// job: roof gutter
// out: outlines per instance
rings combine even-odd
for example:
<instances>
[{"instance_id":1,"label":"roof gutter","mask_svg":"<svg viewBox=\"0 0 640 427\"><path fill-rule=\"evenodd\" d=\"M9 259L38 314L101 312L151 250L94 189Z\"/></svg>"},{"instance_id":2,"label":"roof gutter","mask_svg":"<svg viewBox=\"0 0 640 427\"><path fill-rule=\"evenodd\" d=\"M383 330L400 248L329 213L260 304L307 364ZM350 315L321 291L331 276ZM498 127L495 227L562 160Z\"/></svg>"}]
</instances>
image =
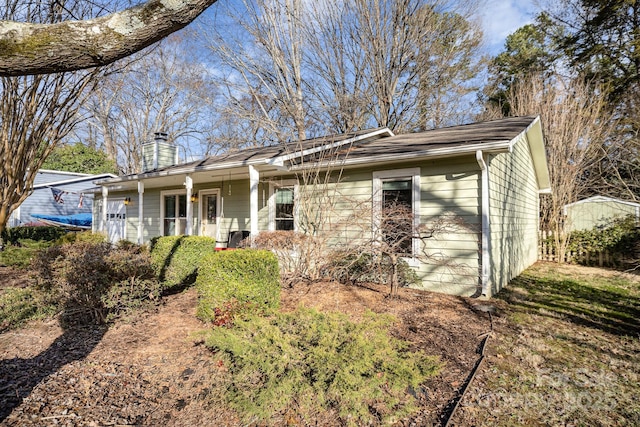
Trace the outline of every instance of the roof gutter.
<instances>
[{"instance_id":1,"label":"roof gutter","mask_svg":"<svg viewBox=\"0 0 640 427\"><path fill-rule=\"evenodd\" d=\"M96 174L98 175L84 174L87 176L82 176L74 178L59 181L55 181L33 185L34 190L41 188L45 188L49 187L56 186L66 185L89 180L93 179L92 183L94 182L98 182L105 179L117 178L117 176L109 173L103 174Z\"/></svg>"},{"instance_id":2,"label":"roof gutter","mask_svg":"<svg viewBox=\"0 0 640 427\"><path fill-rule=\"evenodd\" d=\"M193 166L181 168L176 168L166 171L142 173L114 179L104 180L96 182L97 185L107 185L144 179L170 176L207 171L223 170L237 167L252 166L259 168L262 166L270 166L280 170L290 170L284 166L284 162L297 157L309 155L320 151L380 135L394 136L393 132L387 128L383 128L372 132L310 149L299 152L295 152L273 158L239 161L227 163L222 162L215 164L203 166Z\"/></svg>"},{"instance_id":3,"label":"roof gutter","mask_svg":"<svg viewBox=\"0 0 640 427\"><path fill-rule=\"evenodd\" d=\"M450 157L458 155L466 155L473 154L478 151L481 146L483 152L489 154L505 153L510 151L510 141L502 141L504 142L476 144L464 147L444 148L434 149L408 153L398 153L376 156L369 156L361 158L348 158L340 161L341 166L357 166L362 164L381 163L389 163L411 161L426 158L433 159ZM335 163L335 160L329 160L319 164L315 163L310 167L328 167ZM305 168L305 166L294 166L289 169L294 172Z\"/></svg>"},{"instance_id":4,"label":"roof gutter","mask_svg":"<svg viewBox=\"0 0 640 427\"><path fill-rule=\"evenodd\" d=\"M481 242L481 276L482 296L486 297L490 297L489 281L490 277L490 263L491 259L490 242L489 189L489 184L488 167L485 160L484 155L482 150L476 150L476 159L481 171L481 215L482 219Z\"/></svg>"}]
</instances>

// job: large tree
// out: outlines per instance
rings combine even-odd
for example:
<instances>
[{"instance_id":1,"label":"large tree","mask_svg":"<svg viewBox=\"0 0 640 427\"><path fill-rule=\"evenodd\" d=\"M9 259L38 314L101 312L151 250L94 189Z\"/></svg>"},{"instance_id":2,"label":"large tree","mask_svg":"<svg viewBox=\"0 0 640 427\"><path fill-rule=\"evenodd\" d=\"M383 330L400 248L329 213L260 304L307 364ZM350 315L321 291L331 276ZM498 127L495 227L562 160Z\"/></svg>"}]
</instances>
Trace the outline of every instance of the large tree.
<instances>
[{"instance_id":1,"label":"large tree","mask_svg":"<svg viewBox=\"0 0 640 427\"><path fill-rule=\"evenodd\" d=\"M588 79L597 79L608 86L609 100L618 101L627 98L629 91L633 91L633 96L637 96L640 83L640 15L640 0L563 0L562 8L558 7L552 11L554 19L566 26L568 33L563 40L563 47L571 61Z\"/></svg>"},{"instance_id":2,"label":"large tree","mask_svg":"<svg viewBox=\"0 0 640 427\"><path fill-rule=\"evenodd\" d=\"M90 174L97 174L108 173L117 174L118 170L115 162L107 157L106 153L81 143L77 143L57 146L51 153L42 165L42 168L47 169Z\"/></svg>"},{"instance_id":3,"label":"large tree","mask_svg":"<svg viewBox=\"0 0 640 427\"><path fill-rule=\"evenodd\" d=\"M613 148L616 144L613 132L618 121L608 101L608 83L604 81L595 81L573 65L573 61L564 44L569 30L565 24L546 14L540 14L534 23L522 27L507 37L504 51L497 55L491 62L489 83L483 92L486 108L484 118L507 115L541 115L551 181L552 193L542 198L541 217L544 228L553 232L560 258L566 249L567 237L565 233L563 209L564 205L593 194L596 189L602 189L603 176L617 174L617 167L613 167L608 171L603 170L603 163L612 166ZM620 194L620 187L611 190Z\"/></svg>"},{"instance_id":4,"label":"large tree","mask_svg":"<svg viewBox=\"0 0 640 427\"><path fill-rule=\"evenodd\" d=\"M607 150L606 139L615 123L607 106L606 98L601 89L595 84L586 84L579 78L568 78L555 73L546 79L539 75L531 75L511 85L505 97L510 106L510 113L515 116L540 115L542 125L550 177L551 193L541 198L541 220L543 229L552 232L556 245L559 260L564 259L564 254L567 248L568 236L565 232L564 206L575 201L599 182L599 176L593 173L602 160L607 158ZM495 116L501 116L502 112L498 106L493 108Z\"/></svg>"},{"instance_id":5,"label":"large tree","mask_svg":"<svg viewBox=\"0 0 640 427\"><path fill-rule=\"evenodd\" d=\"M564 31L564 27L555 23L546 13L542 13L536 17L535 23L525 25L506 37L503 51L490 60L489 71L490 78L481 95L482 100L493 108L498 106L506 117L510 114L509 93L512 86L535 77L543 82L547 81L561 69L566 71L567 60L559 44Z\"/></svg>"},{"instance_id":6,"label":"large tree","mask_svg":"<svg viewBox=\"0 0 640 427\"><path fill-rule=\"evenodd\" d=\"M15 77L0 77L0 233L4 229L10 215L30 194L37 171L58 142L63 139L81 119L77 113L88 92L99 80L101 72L95 69L90 71ZM82 2L67 4L65 9L58 1L43 1L26 4L18 0L8 0L0 8L0 17L8 19L19 19L39 23L53 23L67 19L75 14L79 16L96 11L98 4Z\"/></svg>"},{"instance_id":7,"label":"large tree","mask_svg":"<svg viewBox=\"0 0 640 427\"><path fill-rule=\"evenodd\" d=\"M609 102L618 120L618 126L609 137L610 155L600 166L603 179L598 187L598 191L629 199L640 200L640 105L639 101L640 97L640 0L564 0L559 7L551 8L554 19L565 26L568 30L562 46L573 67L580 71L588 81L598 81L607 95Z\"/></svg>"},{"instance_id":8,"label":"large tree","mask_svg":"<svg viewBox=\"0 0 640 427\"><path fill-rule=\"evenodd\" d=\"M109 15L83 20L76 19L81 15L69 14L62 19L46 22L32 22L29 16L18 14L3 17L0 21L0 76L17 76L79 70L109 64L139 51L187 25L217 0L190 0L186 1L148 0L147 2ZM45 2L41 3L50 5L52 11L60 10L59 16L64 16L62 12L70 10L66 2ZM8 2L6 8L22 9L21 5L16 6L15 2Z\"/></svg>"},{"instance_id":9,"label":"large tree","mask_svg":"<svg viewBox=\"0 0 640 427\"><path fill-rule=\"evenodd\" d=\"M206 68L193 57L184 53L189 47L182 37L174 35L169 37L153 48L131 56L130 63L105 77L91 95L82 112L89 118L76 128L74 138L104 150L110 158L117 162L120 171L126 174L139 172L141 165L141 145L153 140L155 131L168 133L171 142L179 145L183 157L201 156L207 149L199 149L201 144L205 144L216 123L211 108L216 91L209 81Z\"/></svg>"},{"instance_id":10,"label":"large tree","mask_svg":"<svg viewBox=\"0 0 640 427\"><path fill-rule=\"evenodd\" d=\"M482 34L463 14L464 10L450 11L441 1L411 0L346 0L338 3L322 0L311 4L301 0L244 0L240 5L221 7L217 16L220 22L209 27L216 30L208 39L212 52L226 73L219 73L220 85L226 89L224 115L244 123L264 142L300 139L318 134L349 131L366 127L388 127L398 132L460 122L466 117L460 111L466 95L474 90L471 83L481 63L476 51ZM437 94L430 81L438 76Z\"/></svg>"}]
</instances>

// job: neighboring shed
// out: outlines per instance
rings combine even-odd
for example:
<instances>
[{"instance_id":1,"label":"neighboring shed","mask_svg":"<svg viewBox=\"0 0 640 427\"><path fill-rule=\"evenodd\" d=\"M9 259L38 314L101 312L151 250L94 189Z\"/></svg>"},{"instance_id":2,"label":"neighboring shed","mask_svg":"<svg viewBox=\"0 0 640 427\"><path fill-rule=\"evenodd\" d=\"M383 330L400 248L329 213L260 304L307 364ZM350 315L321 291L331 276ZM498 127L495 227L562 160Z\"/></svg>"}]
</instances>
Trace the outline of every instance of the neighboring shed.
<instances>
[{"instance_id":1,"label":"neighboring shed","mask_svg":"<svg viewBox=\"0 0 640 427\"><path fill-rule=\"evenodd\" d=\"M581 230L589 230L597 226L607 225L613 221L613 220L630 216L634 217L637 224L640 223L640 203L631 202L609 197L601 196L594 196L564 206L565 221L565 225L568 231Z\"/></svg>"},{"instance_id":2,"label":"neighboring shed","mask_svg":"<svg viewBox=\"0 0 640 427\"><path fill-rule=\"evenodd\" d=\"M10 217L8 225L12 227L37 222L37 218L33 218L30 214L63 215L71 215L81 213L92 213L93 192L84 192L95 187L94 181L116 177L112 174L102 174L94 175L61 171L40 169L36 175L32 193ZM55 200L53 190L59 193L59 202Z\"/></svg>"},{"instance_id":3,"label":"neighboring shed","mask_svg":"<svg viewBox=\"0 0 640 427\"><path fill-rule=\"evenodd\" d=\"M108 232L112 240L126 239L143 243L158 235L209 235L223 242L232 230L247 230L254 236L264 230L292 230L310 232L327 238L329 243L337 248L368 237L385 226L377 214L390 196L402 201L410 211L415 225L428 227L439 219L454 215L461 222L439 238L424 240L408 235L408 245L401 254L422 280L422 288L460 295L493 295L537 259L539 193L549 192L549 179L540 120L536 117L517 117L396 136L388 129L373 129L267 147L251 148L174 166L161 167L138 174L97 182L102 188L102 198L97 197L94 206L94 225L96 230ZM432 255L429 260L419 255L426 251ZM163 151L160 147L148 153Z\"/></svg>"}]
</instances>

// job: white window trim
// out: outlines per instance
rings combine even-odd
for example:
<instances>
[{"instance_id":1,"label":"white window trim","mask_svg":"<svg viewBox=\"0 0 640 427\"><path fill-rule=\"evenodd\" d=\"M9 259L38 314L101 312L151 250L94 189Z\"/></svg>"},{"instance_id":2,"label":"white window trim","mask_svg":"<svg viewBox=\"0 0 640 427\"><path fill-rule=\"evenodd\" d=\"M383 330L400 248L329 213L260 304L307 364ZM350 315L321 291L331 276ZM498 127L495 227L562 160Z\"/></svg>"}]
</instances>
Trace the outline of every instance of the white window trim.
<instances>
[{"instance_id":1,"label":"white window trim","mask_svg":"<svg viewBox=\"0 0 640 427\"><path fill-rule=\"evenodd\" d=\"M279 183L269 182L269 198L268 202L269 220L269 231L276 231L275 218L276 205L275 194L275 190L278 188L293 188L294 192L294 231L298 231L298 212L299 204L297 200L299 192L299 186L297 180L293 179L288 180L283 180Z\"/></svg>"},{"instance_id":2,"label":"white window trim","mask_svg":"<svg viewBox=\"0 0 640 427\"><path fill-rule=\"evenodd\" d=\"M169 190L161 191L160 196L160 222L159 226L160 232L160 236L164 236L165 206L164 200L165 196L176 195L186 195L186 189L179 189L177 190ZM179 227L176 226L176 233L179 231ZM175 235L179 235L179 234L175 234Z\"/></svg>"},{"instance_id":3,"label":"white window trim","mask_svg":"<svg viewBox=\"0 0 640 427\"><path fill-rule=\"evenodd\" d=\"M203 200L203 196L217 194L216 203L216 241L220 241L221 211L221 189L217 188L212 188L210 189L204 189L198 191L198 214L197 235L201 235L202 213L202 206L201 201Z\"/></svg>"},{"instance_id":4,"label":"white window trim","mask_svg":"<svg viewBox=\"0 0 640 427\"><path fill-rule=\"evenodd\" d=\"M381 226L380 222L382 205L382 183L387 180L410 178L412 181L412 192L413 228L418 229L420 225L420 209L421 201L420 178L420 167L412 168L389 170L373 172L373 203L372 210L373 214L372 223L372 233L374 236L376 232ZM416 267L420 264L417 258L420 248L420 239L413 238L412 241L412 257L403 257L410 266Z\"/></svg>"}]
</instances>

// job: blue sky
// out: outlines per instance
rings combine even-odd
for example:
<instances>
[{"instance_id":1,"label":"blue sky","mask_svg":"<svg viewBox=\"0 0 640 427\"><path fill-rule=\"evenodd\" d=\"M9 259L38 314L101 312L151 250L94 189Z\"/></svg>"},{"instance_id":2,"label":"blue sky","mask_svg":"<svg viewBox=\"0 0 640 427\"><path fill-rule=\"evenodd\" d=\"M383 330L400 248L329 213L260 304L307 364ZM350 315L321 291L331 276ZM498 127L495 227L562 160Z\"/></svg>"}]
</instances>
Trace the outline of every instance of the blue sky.
<instances>
[{"instance_id":1,"label":"blue sky","mask_svg":"<svg viewBox=\"0 0 640 427\"><path fill-rule=\"evenodd\" d=\"M540 10L540 7L535 4L538 0L474 0L478 2L478 17L483 27L484 33L486 52L491 55L495 55L501 51L504 46L505 38L510 34L520 27L526 24L531 23ZM240 0L219 0L220 5L215 5L206 12L205 16L214 16L217 7L221 6L224 1L230 4L236 3Z\"/></svg>"},{"instance_id":2,"label":"blue sky","mask_svg":"<svg viewBox=\"0 0 640 427\"><path fill-rule=\"evenodd\" d=\"M535 0L483 0L479 7L479 17L483 27L485 42L487 47L488 53L494 55L502 50L506 37L520 27L533 21L540 9L535 3Z\"/></svg>"}]
</instances>

